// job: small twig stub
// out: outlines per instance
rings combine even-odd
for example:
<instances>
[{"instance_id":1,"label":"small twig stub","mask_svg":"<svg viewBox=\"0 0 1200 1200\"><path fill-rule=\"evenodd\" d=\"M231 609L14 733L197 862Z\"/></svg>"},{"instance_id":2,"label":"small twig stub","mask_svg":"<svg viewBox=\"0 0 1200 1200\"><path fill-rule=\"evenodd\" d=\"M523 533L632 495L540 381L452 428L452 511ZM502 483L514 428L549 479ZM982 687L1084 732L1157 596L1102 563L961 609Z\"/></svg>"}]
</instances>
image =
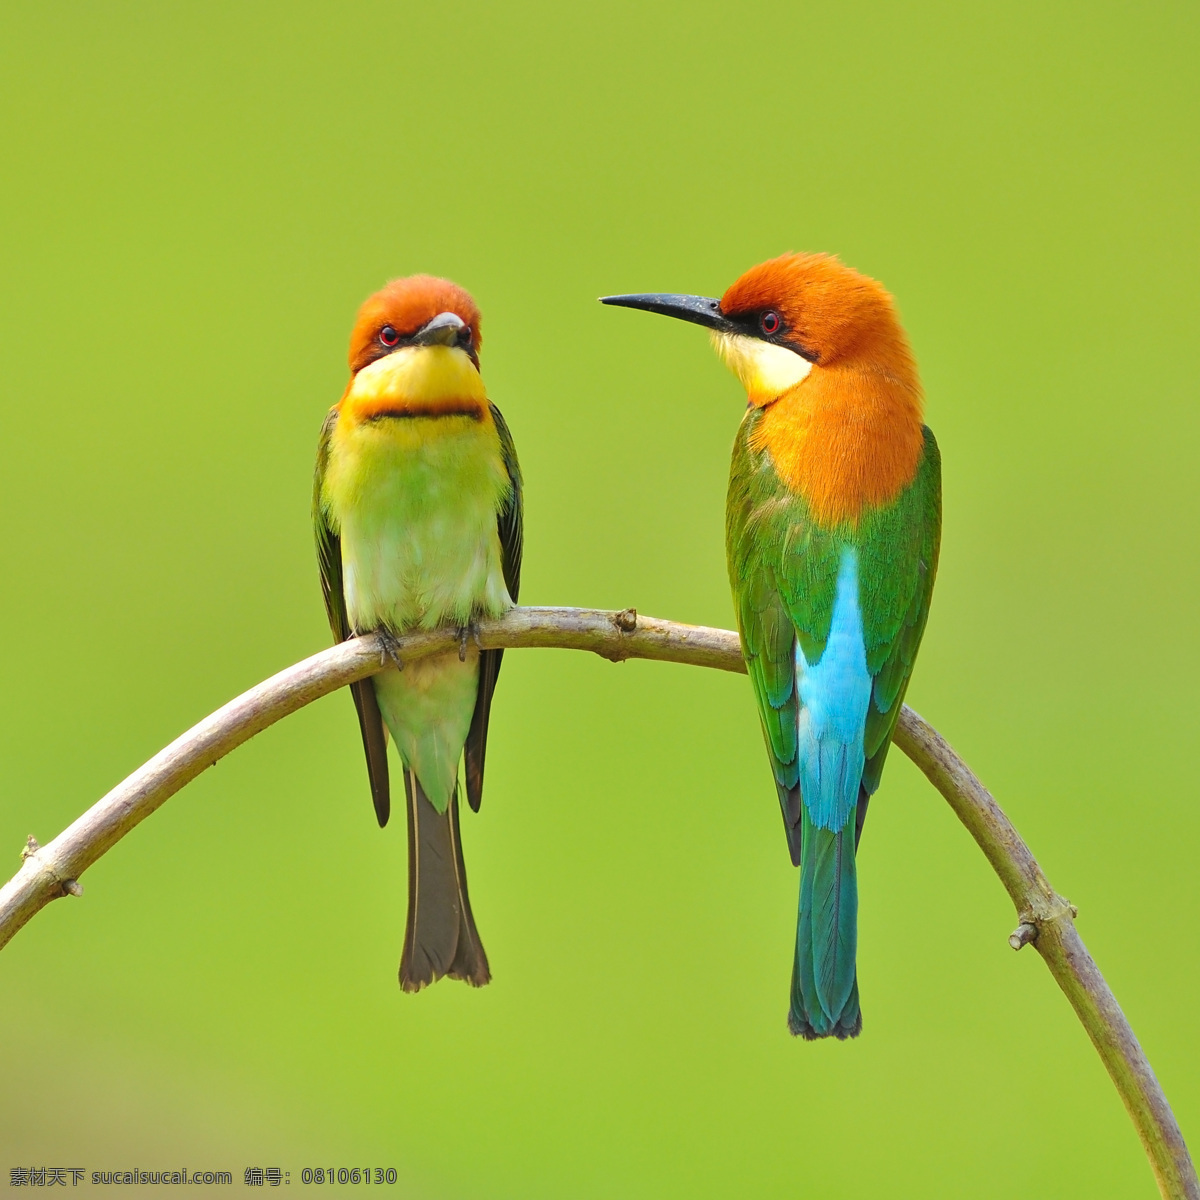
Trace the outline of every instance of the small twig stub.
<instances>
[{"instance_id":1,"label":"small twig stub","mask_svg":"<svg viewBox=\"0 0 1200 1200\"><path fill-rule=\"evenodd\" d=\"M632 608L628 608L617 613L613 618L614 625L623 632L630 633L634 632L637 628L638 618L636 609Z\"/></svg>"},{"instance_id":2,"label":"small twig stub","mask_svg":"<svg viewBox=\"0 0 1200 1200\"><path fill-rule=\"evenodd\" d=\"M1037 925L1027 922L1022 922L1008 938L1009 945L1015 950L1019 950L1036 940L1038 933Z\"/></svg>"}]
</instances>

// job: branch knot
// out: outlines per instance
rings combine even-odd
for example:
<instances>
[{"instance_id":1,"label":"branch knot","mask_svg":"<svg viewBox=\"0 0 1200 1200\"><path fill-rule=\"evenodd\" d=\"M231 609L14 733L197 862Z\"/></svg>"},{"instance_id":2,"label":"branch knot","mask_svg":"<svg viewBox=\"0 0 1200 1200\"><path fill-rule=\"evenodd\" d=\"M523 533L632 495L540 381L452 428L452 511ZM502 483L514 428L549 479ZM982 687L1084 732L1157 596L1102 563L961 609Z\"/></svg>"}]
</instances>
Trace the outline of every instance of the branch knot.
<instances>
[{"instance_id":1,"label":"branch knot","mask_svg":"<svg viewBox=\"0 0 1200 1200\"><path fill-rule=\"evenodd\" d=\"M42 847L33 835L29 835L20 855L22 863L26 864L36 859L35 868L39 869L61 888L61 893L78 897L83 894L83 889L76 879L72 878L63 879L56 870L52 862L41 854Z\"/></svg>"},{"instance_id":2,"label":"branch knot","mask_svg":"<svg viewBox=\"0 0 1200 1200\"><path fill-rule=\"evenodd\" d=\"M631 607L616 613L612 619L614 625L624 633L631 633L637 630L638 616L636 609Z\"/></svg>"}]
</instances>

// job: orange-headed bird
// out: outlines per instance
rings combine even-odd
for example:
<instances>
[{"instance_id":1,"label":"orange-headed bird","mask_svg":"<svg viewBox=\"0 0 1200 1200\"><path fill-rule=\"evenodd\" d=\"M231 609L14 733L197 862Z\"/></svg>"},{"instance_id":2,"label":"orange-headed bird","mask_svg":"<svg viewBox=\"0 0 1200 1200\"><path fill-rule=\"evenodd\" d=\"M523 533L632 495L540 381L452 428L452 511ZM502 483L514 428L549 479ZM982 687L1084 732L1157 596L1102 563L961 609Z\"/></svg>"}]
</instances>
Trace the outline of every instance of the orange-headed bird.
<instances>
[{"instance_id":1,"label":"orange-headed bird","mask_svg":"<svg viewBox=\"0 0 1200 1200\"><path fill-rule=\"evenodd\" d=\"M445 975L480 987L491 975L469 902L459 831L459 761L463 758L466 795L473 810L480 806L489 713L503 651L478 649L469 635L478 617L501 615L517 600L522 550L522 481L511 435L499 410L489 401L479 372L480 313L467 291L444 279L416 276L394 281L364 303L350 339L350 381L342 400L331 410L320 432L313 503L317 548L327 612L336 640L377 630L391 648L395 665L353 686L377 820L386 825L390 808L386 739L390 732L403 765L408 827L408 915L399 979L405 991L415 991ZM393 644L396 634L450 626L460 632L459 650L401 665Z\"/></svg>"},{"instance_id":2,"label":"orange-headed bird","mask_svg":"<svg viewBox=\"0 0 1200 1200\"><path fill-rule=\"evenodd\" d=\"M940 542L940 457L932 432L922 423L922 392L913 358L890 297L881 285L823 254L789 254L753 267L718 299L668 294L609 296L603 302L672 316L708 327L718 350L746 388L749 405L735 440L727 504L727 560L743 651L756 698L793 862L800 867L800 897L789 1015L790 1031L807 1038L857 1036L862 1026L856 970L857 916L856 851L870 795L876 790L928 614Z\"/></svg>"}]
</instances>

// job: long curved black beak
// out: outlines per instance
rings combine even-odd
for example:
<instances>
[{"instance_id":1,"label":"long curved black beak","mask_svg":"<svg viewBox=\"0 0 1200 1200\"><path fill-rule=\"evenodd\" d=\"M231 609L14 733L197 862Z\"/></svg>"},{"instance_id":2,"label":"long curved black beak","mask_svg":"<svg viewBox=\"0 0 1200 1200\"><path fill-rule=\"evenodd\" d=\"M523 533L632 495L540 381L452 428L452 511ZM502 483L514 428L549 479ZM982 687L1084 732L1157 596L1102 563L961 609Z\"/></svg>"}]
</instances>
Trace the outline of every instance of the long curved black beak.
<instances>
[{"instance_id":1,"label":"long curved black beak","mask_svg":"<svg viewBox=\"0 0 1200 1200\"><path fill-rule=\"evenodd\" d=\"M681 294L630 294L601 297L600 302L604 304L642 310L672 317L724 332L733 332L735 327L731 321L722 314L719 299Z\"/></svg>"}]
</instances>

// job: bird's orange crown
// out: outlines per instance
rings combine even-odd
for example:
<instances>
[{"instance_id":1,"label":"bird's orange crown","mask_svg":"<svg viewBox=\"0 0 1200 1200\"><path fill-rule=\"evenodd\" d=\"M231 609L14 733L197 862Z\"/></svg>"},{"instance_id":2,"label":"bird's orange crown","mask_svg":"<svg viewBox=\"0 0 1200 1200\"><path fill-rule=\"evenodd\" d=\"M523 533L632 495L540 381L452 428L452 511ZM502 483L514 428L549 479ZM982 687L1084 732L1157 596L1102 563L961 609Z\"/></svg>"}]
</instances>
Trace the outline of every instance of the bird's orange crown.
<instances>
[{"instance_id":1,"label":"bird's orange crown","mask_svg":"<svg viewBox=\"0 0 1200 1200\"><path fill-rule=\"evenodd\" d=\"M720 308L728 316L773 310L782 317L785 340L801 350L814 366L801 380L780 393L749 388L751 403L764 410L752 437L755 448L769 450L778 473L792 490L804 496L823 525L857 520L864 508L886 505L914 478L923 452L922 397L916 366L891 298L882 285L824 254L787 254L747 270L724 294Z\"/></svg>"},{"instance_id":2,"label":"bird's orange crown","mask_svg":"<svg viewBox=\"0 0 1200 1200\"><path fill-rule=\"evenodd\" d=\"M910 386L918 386L915 365L889 293L880 283L842 264L835 256L823 254L789 253L757 265L743 274L725 293L721 301L721 311L730 315L775 307L783 317L790 339L801 345L821 366L856 358L874 368L887 371Z\"/></svg>"},{"instance_id":3,"label":"bird's orange crown","mask_svg":"<svg viewBox=\"0 0 1200 1200\"><path fill-rule=\"evenodd\" d=\"M449 280L427 275L416 275L392 281L365 301L361 307L350 338L349 364L353 374L387 351L379 344L379 335L384 326L391 326L401 338L410 336L440 313L453 311L471 330L470 342L476 360L481 343L480 312L474 300L466 290Z\"/></svg>"}]
</instances>

